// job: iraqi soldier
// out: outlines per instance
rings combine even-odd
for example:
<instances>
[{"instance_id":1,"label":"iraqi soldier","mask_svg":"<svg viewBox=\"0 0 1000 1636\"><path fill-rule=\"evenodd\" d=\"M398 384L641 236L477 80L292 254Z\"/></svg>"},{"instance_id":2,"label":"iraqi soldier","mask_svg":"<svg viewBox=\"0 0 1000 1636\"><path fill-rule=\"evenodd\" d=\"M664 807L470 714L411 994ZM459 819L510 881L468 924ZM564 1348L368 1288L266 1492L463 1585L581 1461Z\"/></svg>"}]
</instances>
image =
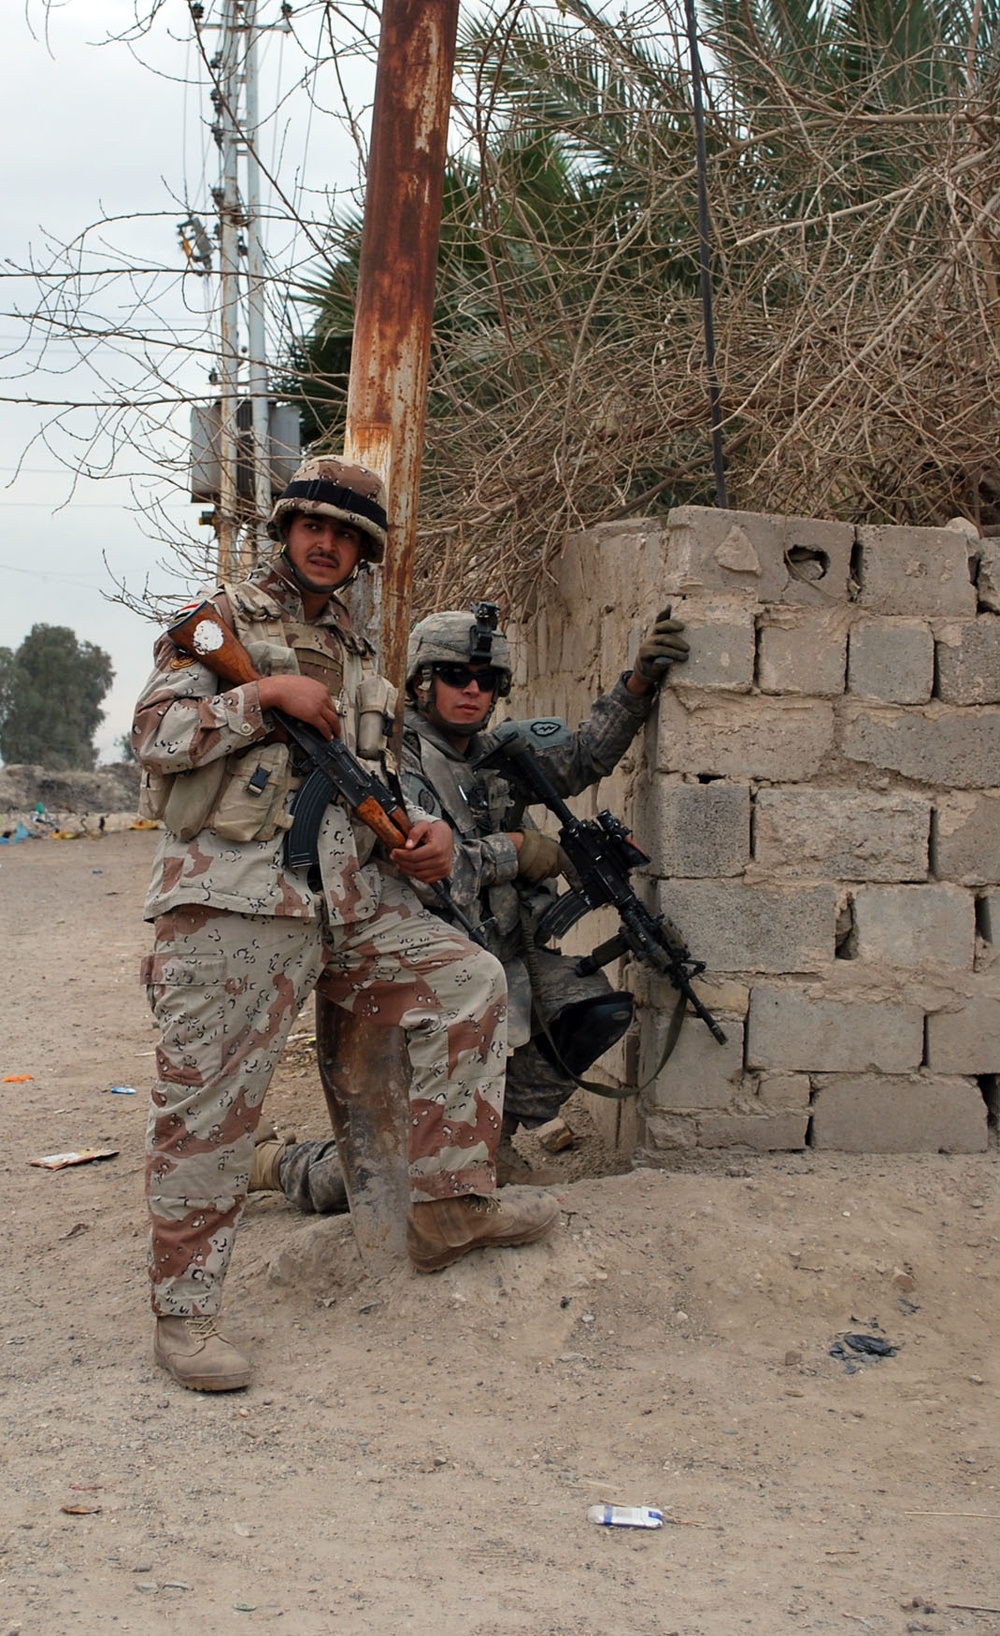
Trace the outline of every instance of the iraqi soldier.
<instances>
[{"instance_id":1,"label":"iraqi soldier","mask_svg":"<svg viewBox=\"0 0 1000 1636\"><path fill-rule=\"evenodd\" d=\"M368 708L377 682L368 647L353 634L341 592L363 562L379 563L386 547L385 494L378 476L360 466L331 459L306 462L276 504L269 524L278 554L241 583L220 586L214 605L248 650L261 679L231 688L163 636L155 646L155 669L137 705L131 741L144 772L144 812L164 821L145 909L156 930L153 952L144 959L144 981L161 1034L147 1135L148 1260L156 1325L153 1357L185 1387L229 1391L249 1384L250 1363L217 1328L224 1281L246 1195L263 1099L294 1018L317 981L333 1003L404 1031L411 1070L407 1250L418 1271L436 1271L478 1247L526 1244L547 1234L559 1214L555 1199L526 1189L495 1193L506 1045L506 986L501 963L423 907L404 877L430 883L450 873L453 845L449 824L413 809L416 824L404 848L379 857L372 834L335 801L324 811L315 866L293 870L285 859L284 838L302 767L269 711L275 708L355 747L362 682Z\"/></svg>"},{"instance_id":2,"label":"iraqi soldier","mask_svg":"<svg viewBox=\"0 0 1000 1636\"><path fill-rule=\"evenodd\" d=\"M534 826L521 797L502 773L475 765L497 742L488 725L496 704L511 691L512 659L509 641L496 627L495 605L481 602L474 611L452 610L431 615L415 625L408 646L403 771L406 796L430 818L446 820L454 835L451 889L460 907L486 931L490 947L504 965L510 998L509 1043L502 1138L497 1157L499 1183L528 1180L530 1170L511 1142L518 1127L533 1128L553 1118L584 1072L622 1036L633 1017L632 996L612 991L603 971L581 978L568 956L532 948L532 929L553 899L555 878L564 871L565 859L557 843ZM576 795L612 771L649 715L659 686L670 667L688 658L682 625L666 609L640 645L636 662L593 707L590 716L574 734L550 718L518 724L562 796ZM348 1207L335 1141L297 1143L272 1133L257 1147L250 1190L277 1189L303 1211L337 1211Z\"/></svg>"}]
</instances>

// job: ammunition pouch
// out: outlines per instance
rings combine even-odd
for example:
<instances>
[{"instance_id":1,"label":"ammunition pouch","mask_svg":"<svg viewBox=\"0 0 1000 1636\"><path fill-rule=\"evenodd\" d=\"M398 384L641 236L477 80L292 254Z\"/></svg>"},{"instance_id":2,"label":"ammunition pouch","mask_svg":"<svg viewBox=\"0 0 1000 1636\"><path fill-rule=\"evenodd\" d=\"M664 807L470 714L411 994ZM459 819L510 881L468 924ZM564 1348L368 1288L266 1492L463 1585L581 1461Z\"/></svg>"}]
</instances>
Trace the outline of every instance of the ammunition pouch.
<instances>
[{"instance_id":1,"label":"ammunition pouch","mask_svg":"<svg viewBox=\"0 0 1000 1636\"><path fill-rule=\"evenodd\" d=\"M284 813L284 801L290 787L289 748L286 743L271 741L256 745L238 755L227 758L227 775L221 797L211 820L211 827L223 840L240 843L271 840L278 830L288 828L291 821Z\"/></svg>"}]
</instances>

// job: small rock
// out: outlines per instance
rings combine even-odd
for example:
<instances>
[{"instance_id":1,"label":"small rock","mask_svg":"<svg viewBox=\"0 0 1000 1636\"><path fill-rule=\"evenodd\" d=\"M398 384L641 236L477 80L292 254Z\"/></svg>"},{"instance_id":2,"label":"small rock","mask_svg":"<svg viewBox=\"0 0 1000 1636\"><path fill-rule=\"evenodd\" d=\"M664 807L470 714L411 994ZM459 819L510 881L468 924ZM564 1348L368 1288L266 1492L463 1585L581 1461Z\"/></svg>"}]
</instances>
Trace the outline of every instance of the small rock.
<instances>
[{"instance_id":1,"label":"small rock","mask_svg":"<svg viewBox=\"0 0 1000 1636\"><path fill-rule=\"evenodd\" d=\"M533 1133L545 1151L555 1153L571 1147L575 1140L574 1132L562 1118L556 1118L535 1129Z\"/></svg>"},{"instance_id":2,"label":"small rock","mask_svg":"<svg viewBox=\"0 0 1000 1636\"><path fill-rule=\"evenodd\" d=\"M801 1352L795 1349L791 1349L785 1352L784 1361L785 1367L791 1367L800 1364L802 1360L802 1356Z\"/></svg>"}]
</instances>

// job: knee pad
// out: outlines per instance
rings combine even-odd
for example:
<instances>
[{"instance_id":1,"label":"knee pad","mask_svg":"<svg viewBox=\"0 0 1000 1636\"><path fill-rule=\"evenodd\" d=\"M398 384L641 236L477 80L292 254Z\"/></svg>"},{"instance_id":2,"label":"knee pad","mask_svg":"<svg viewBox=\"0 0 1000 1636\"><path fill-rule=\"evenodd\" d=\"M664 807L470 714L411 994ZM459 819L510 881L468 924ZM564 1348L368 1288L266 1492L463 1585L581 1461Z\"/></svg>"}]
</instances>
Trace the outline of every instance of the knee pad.
<instances>
[{"instance_id":1,"label":"knee pad","mask_svg":"<svg viewBox=\"0 0 1000 1636\"><path fill-rule=\"evenodd\" d=\"M629 992L611 992L594 998L586 999L567 1005L549 1025L552 1044L543 1032L535 1036L539 1049L554 1066L567 1068L575 1077L581 1075L622 1037L631 1023L634 1012L634 998Z\"/></svg>"}]
</instances>

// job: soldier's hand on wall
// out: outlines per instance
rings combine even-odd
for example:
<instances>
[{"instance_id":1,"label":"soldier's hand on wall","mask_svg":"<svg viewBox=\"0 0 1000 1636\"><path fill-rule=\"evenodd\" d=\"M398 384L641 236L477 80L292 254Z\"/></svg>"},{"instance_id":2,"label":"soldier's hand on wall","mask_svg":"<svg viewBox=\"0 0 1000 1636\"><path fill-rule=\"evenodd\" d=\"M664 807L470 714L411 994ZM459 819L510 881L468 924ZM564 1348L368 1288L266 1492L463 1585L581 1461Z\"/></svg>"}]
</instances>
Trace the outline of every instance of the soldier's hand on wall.
<instances>
[{"instance_id":1,"label":"soldier's hand on wall","mask_svg":"<svg viewBox=\"0 0 1000 1636\"><path fill-rule=\"evenodd\" d=\"M639 680L648 686L658 688L672 665L685 662L689 655L689 643L683 638L684 623L671 617L672 609L668 606L657 617L651 629L639 647L633 672Z\"/></svg>"},{"instance_id":2,"label":"soldier's hand on wall","mask_svg":"<svg viewBox=\"0 0 1000 1636\"><path fill-rule=\"evenodd\" d=\"M295 674L280 674L261 678L257 683L259 701L262 709L276 707L313 727L327 740L341 736L340 720L335 704L326 686L316 678Z\"/></svg>"},{"instance_id":3,"label":"soldier's hand on wall","mask_svg":"<svg viewBox=\"0 0 1000 1636\"><path fill-rule=\"evenodd\" d=\"M390 860L406 877L430 884L446 879L451 873L454 849L453 834L449 824L442 820L421 820L414 824L404 847L393 850L390 854Z\"/></svg>"},{"instance_id":4,"label":"soldier's hand on wall","mask_svg":"<svg viewBox=\"0 0 1000 1636\"><path fill-rule=\"evenodd\" d=\"M518 853L518 874L531 882L536 883L544 879L566 873L569 862L563 850L555 840L537 830L529 829L521 834L520 845L516 842Z\"/></svg>"}]
</instances>

